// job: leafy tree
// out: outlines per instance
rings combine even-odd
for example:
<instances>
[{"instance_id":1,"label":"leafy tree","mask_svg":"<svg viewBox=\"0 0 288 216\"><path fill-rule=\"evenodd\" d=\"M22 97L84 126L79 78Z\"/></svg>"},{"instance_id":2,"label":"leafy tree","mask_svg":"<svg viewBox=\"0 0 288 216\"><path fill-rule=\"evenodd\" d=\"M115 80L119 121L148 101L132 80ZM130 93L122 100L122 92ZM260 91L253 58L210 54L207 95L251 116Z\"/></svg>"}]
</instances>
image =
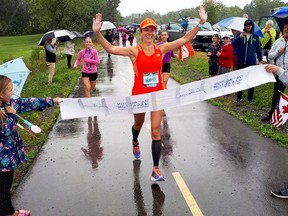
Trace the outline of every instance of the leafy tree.
<instances>
[{"instance_id":1,"label":"leafy tree","mask_svg":"<svg viewBox=\"0 0 288 216\"><path fill-rule=\"evenodd\" d=\"M27 5L25 0L17 0L19 1L11 0L5 0L1 1L0 14L0 35L13 35L20 34L28 30L27 29L27 28L29 17L27 13Z\"/></svg>"},{"instance_id":2,"label":"leafy tree","mask_svg":"<svg viewBox=\"0 0 288 216\"><path fill-rule=\"evenodd\" d=\"M67 29L81 31L85 31L91 29L92 21L92 17L94 17L96 12L102 11L108 1L104 0L50 0L48 5L46 0L27 0L29 3L29 12L31 17L31 21L30 23L31 27L39 32L47 31L53 29Z\"/></svg>"},{"instance_id":3,"label":"leafy tree","mask_svg":"<svg viewBox=\"0 0 288 216\"><path fill-rule=\"evenodd\" d=\"M283 1L279 0L272 0L274 1L268 0L252 0L250 4L247 4L244 8L245 13L247 13L251 19L255 21L259 20L260 17L264 15L268 16L272 14L272 11L271 11L273 8L285 6L285 4Z\"/></svg>"},{"instance_id":4,"label":"leafy tree","mask_svg":"<svg viewBox=\"0 0 288 216\"><path fill-rule=\"evenodd\" d=\"M118 24L121 18L121 14L120 13L117 9L119 5L120 1L121 0L106 0L105 3L105 5L103 5L103 10L101 11L103 18L103 20L106 20L112 22L116 24Z\"/></svg>"},{"instance_id":5,"label":"leafy tree","mask_svg":"<svg viewBox=\"0 0 288 216\"><path fill-rule=\"evenodd\" d=\"M206 20L212 24L214 24L216 23L220 20L220 16L223 12L225 7L221 2L214 0L204 0L203 3L205 6L205 8L208 13L208 20Z\"/></svg>"}]
</instances>

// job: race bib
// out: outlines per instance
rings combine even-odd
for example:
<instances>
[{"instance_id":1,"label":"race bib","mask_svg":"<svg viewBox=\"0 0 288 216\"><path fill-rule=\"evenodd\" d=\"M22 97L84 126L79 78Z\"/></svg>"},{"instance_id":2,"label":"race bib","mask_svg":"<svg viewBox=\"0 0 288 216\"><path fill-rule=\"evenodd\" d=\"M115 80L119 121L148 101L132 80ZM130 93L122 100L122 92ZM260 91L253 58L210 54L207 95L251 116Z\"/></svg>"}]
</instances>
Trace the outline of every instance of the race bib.
<instances>
[{"instance_id":1,"label":"race bib","mask_svg":"<svg viewBox=\"0 0 288 216\"><path fill-rule=\"evenodd\" d=\"M144 87L148 88L151 87L156 87L158 84L159 83L158 74L157 72L146 72L148 73L144 73Z\"/></svg>"}]
</instances>

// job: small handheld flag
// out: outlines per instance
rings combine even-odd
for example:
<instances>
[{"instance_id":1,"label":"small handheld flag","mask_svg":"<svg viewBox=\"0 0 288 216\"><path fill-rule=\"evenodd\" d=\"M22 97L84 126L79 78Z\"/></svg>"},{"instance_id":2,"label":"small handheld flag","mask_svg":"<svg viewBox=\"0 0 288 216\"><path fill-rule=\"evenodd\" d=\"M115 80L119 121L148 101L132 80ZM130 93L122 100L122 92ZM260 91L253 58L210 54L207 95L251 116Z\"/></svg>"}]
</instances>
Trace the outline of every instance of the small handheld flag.
<instances>
[{"instance_id":1,"label":"small handheld flag","mask_svg":"<svg viewBox=\"0 0 288 216\"><path fill-rule=\"evenodd\" d=\"M275 126L278 128L282 127L287 120L288 118L288 96L283 93L279 91L280 93L280 98L279 103L278 103L276 108L272 115L270 122Z\"/></svg>"},{"instance_id":2,"label":"small handheld flag","mask_svg":"<svg viewBox=\"0 0 288 216\"><path fill-rule=\"evenodd\" d=\"M179 59L183 61L185 58L192 57L195 53L191 43L189 41L188 43L180 47L179 48L178 53Z\"/></svg>"}]
</instances>

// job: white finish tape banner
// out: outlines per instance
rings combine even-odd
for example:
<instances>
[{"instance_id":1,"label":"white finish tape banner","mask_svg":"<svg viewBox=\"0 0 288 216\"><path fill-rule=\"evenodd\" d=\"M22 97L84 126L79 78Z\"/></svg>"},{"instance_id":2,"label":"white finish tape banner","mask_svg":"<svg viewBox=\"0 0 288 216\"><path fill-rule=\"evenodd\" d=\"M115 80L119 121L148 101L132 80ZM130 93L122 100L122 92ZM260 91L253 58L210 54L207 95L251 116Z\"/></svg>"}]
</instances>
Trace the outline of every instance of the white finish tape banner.
<instances>
[{"instance_id":1,"label":"white finish tape banner","mask_svg":"<svg viewBox=\"0 0 288 216\"><path fill-rule=\"evenodd\" d=\"M151 93L132 96L106 97L76 98L62 98L60 104L61 116L63 120L93 116L102 116L116 114L128 114L148 112L153 111L170 108L178 106L186 105L233 93L270 82L275 82L274 75L265 71L265 65L257 65L238 70L221 75L189 83L172 88Z\"/></svg>"}]
</instances>

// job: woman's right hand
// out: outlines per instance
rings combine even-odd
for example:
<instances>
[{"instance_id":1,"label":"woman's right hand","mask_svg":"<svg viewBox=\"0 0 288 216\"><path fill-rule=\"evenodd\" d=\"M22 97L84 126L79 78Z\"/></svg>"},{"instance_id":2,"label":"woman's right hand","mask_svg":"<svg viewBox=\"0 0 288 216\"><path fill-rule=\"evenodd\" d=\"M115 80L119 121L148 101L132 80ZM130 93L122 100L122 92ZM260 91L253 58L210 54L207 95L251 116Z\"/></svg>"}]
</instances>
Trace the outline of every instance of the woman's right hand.
<instances>
[{"instance_id":1,"label":"woman's right hand","mask_svg":"<svg viewBox=\"0 0 288 216\"><path fill-rule=\"evenodd\" d=\"M265 70L268 72L276 73L279 69L279 67L277 65L269 64L266 66L265 65Z\"/></svg>"},{"instance_id":2,"label":"woman's right hand","mask_svg":"<svg viewBox=\"0 0 288 216\"><path fill-rule=\"evenodd\" d=\"M6 109L6 113L9 113L16 114L16 110L11 106L7 106Z\"/></svg>"},{"instance_id":3,"label":"woman's right hand","mask_svg":"<svg viewBox=\"0 0 288 216\"><path fill-rule=\"evenodd\" d=\"M94 33L96 32L100 32L100 31L102 24L102 15L101 13L97 13L93 19L93 22L92 29Z\"/></svg>"}]
</instances>

